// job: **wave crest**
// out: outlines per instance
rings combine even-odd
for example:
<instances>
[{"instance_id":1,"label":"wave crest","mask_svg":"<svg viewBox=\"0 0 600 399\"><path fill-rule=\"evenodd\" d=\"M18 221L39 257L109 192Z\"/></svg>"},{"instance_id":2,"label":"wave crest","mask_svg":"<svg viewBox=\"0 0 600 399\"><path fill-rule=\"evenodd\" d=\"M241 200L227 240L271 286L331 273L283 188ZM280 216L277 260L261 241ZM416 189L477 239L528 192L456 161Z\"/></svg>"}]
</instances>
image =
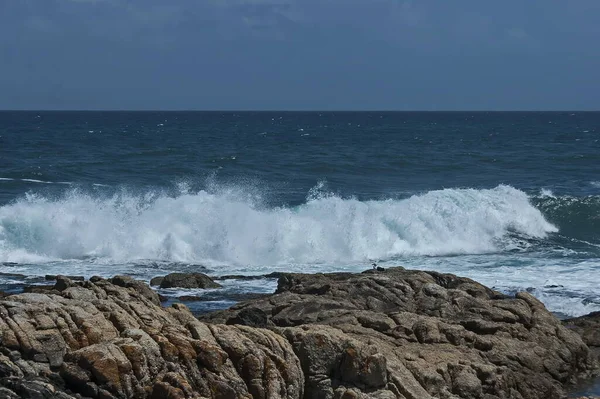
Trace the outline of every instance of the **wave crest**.
<instances>
[{"instance_id":1,"label":"wave crest","mask_svg":"<svg viewBox=\"0 0 600 399\"><path fill-rule=\"evenodd\" d=\"M316 195L313 189L306 202L298 207L264 207L252 198L220 192L186 192L173 196L151 192L141 195L122 192L106 199L72 190L58 200L30 195L14 203L0 207L0 261L21 262L36 262L42 259L77 259L95 257L118 263L144 259L166 260L184 262L247 265L269 265L293 263L331 263L383 259L414 255L439 255L494 252L512 249L524 240L515 237L545 238L548 233L557 231L530 202L526 193L509 186L502 185L492 189L448 189L429 192L400 200L362 201L330 195Z\"/></svg>"}]
</instances>

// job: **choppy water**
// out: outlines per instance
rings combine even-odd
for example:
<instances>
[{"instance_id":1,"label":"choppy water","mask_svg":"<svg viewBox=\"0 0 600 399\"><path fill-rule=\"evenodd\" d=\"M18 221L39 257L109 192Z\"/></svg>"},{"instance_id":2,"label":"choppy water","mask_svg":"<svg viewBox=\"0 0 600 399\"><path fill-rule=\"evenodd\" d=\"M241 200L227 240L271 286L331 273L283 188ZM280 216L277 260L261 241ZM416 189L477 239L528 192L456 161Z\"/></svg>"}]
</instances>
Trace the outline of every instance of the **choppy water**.
<instances>
[{"instance_id":1,"label":"choppy water","mask_svg":"<svg viewBox=\"0 0 600 399\"><path fill-rule=\"evenodd\" d=\"M275 271L362 271L372 262L456 273L508 292L527 289L539 297L551 310L567 315L579 315L600 309L600 141L600 113L171 113L5 112L0 116L0 272L37 276L46 274L109 275L124 273L147 279L171 271L190 271L205 266L214 274L260 274ZM10 287L24 279L0 274L0 286ZM253 285L247 288L256 291L272 289L272 283Z\"/></svg>"}]
</instances>

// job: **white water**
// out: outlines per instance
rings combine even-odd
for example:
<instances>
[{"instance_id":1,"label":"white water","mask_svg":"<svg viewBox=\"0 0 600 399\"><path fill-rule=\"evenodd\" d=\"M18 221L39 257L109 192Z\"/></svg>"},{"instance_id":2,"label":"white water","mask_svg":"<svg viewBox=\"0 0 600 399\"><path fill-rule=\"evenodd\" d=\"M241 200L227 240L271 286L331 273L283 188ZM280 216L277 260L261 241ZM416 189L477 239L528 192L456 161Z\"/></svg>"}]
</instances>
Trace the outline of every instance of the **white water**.
<instances>
[{"instance_id":1,"label":"white water","mask_svg":"<svg viewBox=\"0 0 600 399\"><path fill-rule=\"evenodd\" d=\"M521 243L508 237L508 233L543 239L548 233L557 231L529 201L526 194L509 186L499 186L490 190L450 189L430 192L403 200L361 201L333 196L312 194L306 203L296 208L269 208L242 192L212 192L182 193L175 197L154 193L135 195L124 193L108 198L95 197L73 190L62 198L54 200L32 195L0 208L0 262L35 262L66 259L99 258L111 263L120 263L148 259L182 262L240 265L264 265L340 263L418 255L478 254L502 251L518 247Z\"/></svg>"}]
</instances>

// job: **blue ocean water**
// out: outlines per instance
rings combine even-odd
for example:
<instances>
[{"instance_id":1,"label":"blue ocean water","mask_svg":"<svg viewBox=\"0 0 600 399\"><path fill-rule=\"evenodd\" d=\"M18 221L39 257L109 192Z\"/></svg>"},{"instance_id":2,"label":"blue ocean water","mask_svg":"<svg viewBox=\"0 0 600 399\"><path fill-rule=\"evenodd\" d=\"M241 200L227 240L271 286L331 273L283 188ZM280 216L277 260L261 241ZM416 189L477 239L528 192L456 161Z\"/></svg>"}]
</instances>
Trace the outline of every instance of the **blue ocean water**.
<instances>
[{"instance_id":1,"label":"blue ocean water","mask_svg":"<svg viewBox=\"0 0 600 399\"><path fill-rule=\"evenodd\" d=\"M145 279L172 271L208 270L212 274L260 274L275 271L362 271L372 263L457 273L509 293L528 289L554 311L564 315L579 315L600 309L600 135L600 113L562 112L489 113L485 112L297 112L0 112L0 274L2 288L23 282L20 273L31 279L47 274L102 275L128 274ZM273 290L273 281L251 283L229 282L229 289Z\"/></svg>"}]
</instances>

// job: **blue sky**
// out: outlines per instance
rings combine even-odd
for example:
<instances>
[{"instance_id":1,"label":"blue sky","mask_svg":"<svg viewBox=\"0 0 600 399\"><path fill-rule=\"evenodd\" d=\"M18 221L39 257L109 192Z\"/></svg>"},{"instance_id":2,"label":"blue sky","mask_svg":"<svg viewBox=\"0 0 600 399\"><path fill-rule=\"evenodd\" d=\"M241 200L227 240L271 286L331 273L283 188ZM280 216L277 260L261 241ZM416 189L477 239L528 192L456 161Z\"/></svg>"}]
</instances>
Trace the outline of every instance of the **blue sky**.
<instances>
[{"instance_id":1,"label":"blue sky","mask_svg":"<svg viewBox=\"0 0 600 399\"><path fill-rule=\"evenodd\" d=\"M17 0L0 0L0 109L222 109L475 110L600 110L600 0L455 0Z\"/></svg>"}]
</instances>

